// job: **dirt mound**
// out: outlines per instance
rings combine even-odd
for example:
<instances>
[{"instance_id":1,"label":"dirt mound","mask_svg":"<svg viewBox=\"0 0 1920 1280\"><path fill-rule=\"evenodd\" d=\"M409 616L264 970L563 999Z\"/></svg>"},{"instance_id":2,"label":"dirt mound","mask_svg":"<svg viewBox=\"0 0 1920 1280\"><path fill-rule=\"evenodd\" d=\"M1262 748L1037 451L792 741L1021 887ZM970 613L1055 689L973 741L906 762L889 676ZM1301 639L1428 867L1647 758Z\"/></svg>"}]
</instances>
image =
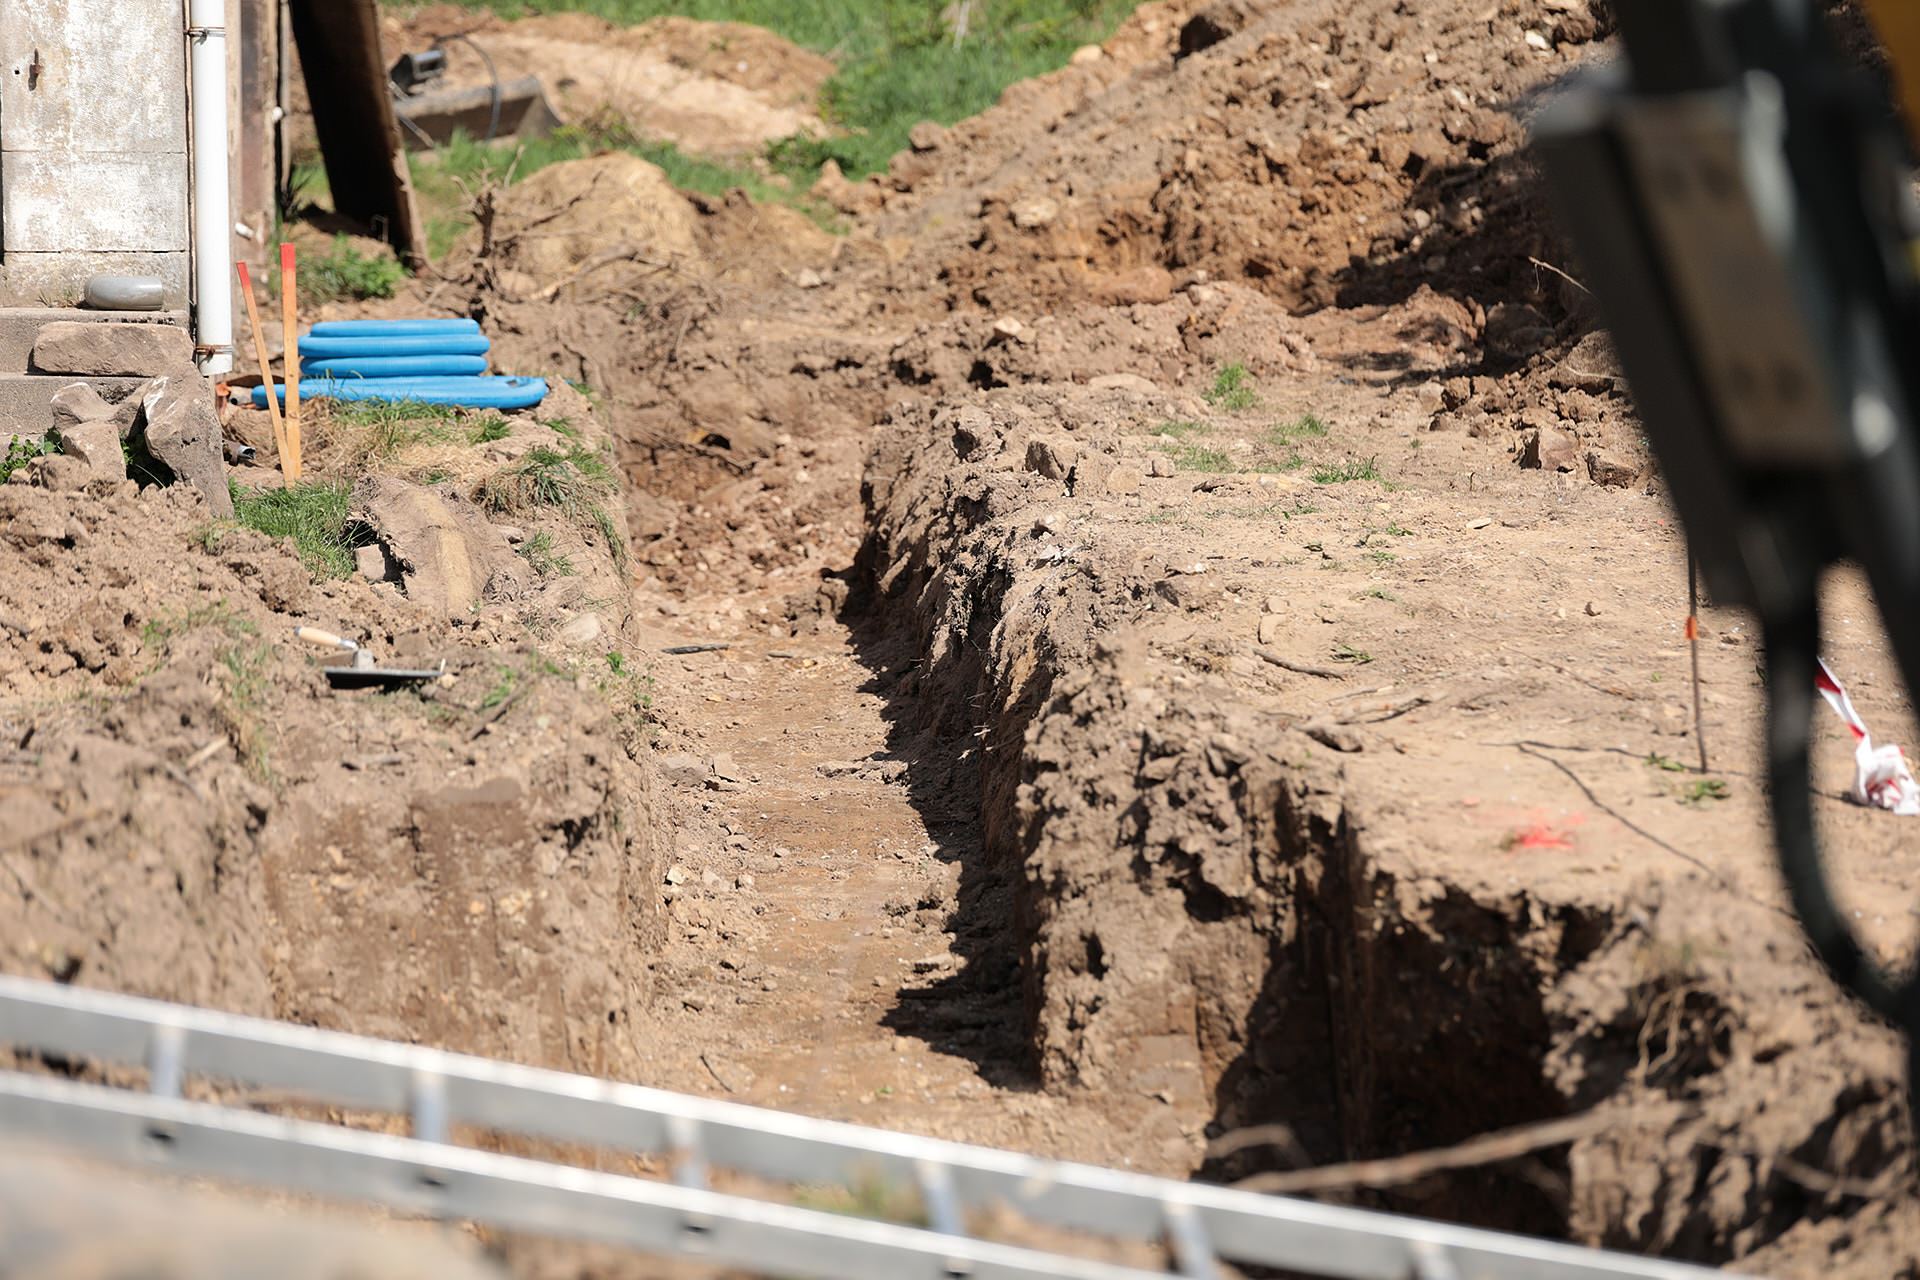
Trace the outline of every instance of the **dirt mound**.
<instances>
[{"instance_id":1,"label":"dirt mound","mask_svg":"<svg viewBox=\"0 0 1920 1280\"><path fill-rule=\"evenodd\" d=\"M897 157L891 174L881 180L888 229L935 239L947 296L1004 308L1016 291L1034 286L1056 298L1082 280L1150 267L1254 283L1296 308L1381 301L1424 283L1494 301L1526 298L1519 269L1547 232L1516 149L1523 133L1514 115L1545 80L1581 60L1604 26L1585 1L1510 0L1481 14L1367 0L1357 4L1235 3L1189 18L1150 6L1134 19L1132 40L1152 39L1155 54L1126 70L1120 58L1098 60L1012 90L999 106L949 131L935 152Z\"/></svg>"},{"instance_id":2,"label":"dirt mound","mask_svg":"<svg viewBox=\"0 0 1920 1280\"><path fill-rule=\"evenodd\" d=\"M383 39L393 54L440 44L448 56L444 83L450 87L488 87L495 80L534 75L542 81L555 112L567 123L615 120L637 133L711 155L753 152L782 137L828 132L815 110L820 88L835 71L832 63L761 28L732 22L711 23L673 16L625 28L582 13L547 14L511 22L450 5L435 5L407 17L385 16Z\"/></svg>"},{"instance_id":3,"label":"dirt mound","mask_svg":"<svg viewBox=\"0 0 1920 1280\"><path fill-rule=\"evenodd\" d=\"M648 1009L651 956L662 941L649 776L617 705L592 683L621 625L592 613L585 602L610 551L548 528L540 544L551 562L571 554L583 572L538 585L531 559L510 555L485 576L483 596L451 618L385 584L315 578L283 542L211 518L198 498L176 489L139 491L130 483L103 491L53 492L17 483L0 487L0 730L9 746L0 766L8 816L0 846L0 964L8 970L588 1071L632 1075L639 1059L627 1028ZM447 676L414 692L335 692L292 628L315 625L369 643L386 664L447 666ZM535 649L532 630L571 632L583 617L603 636L583 677L555 664L565 639ZM362 514L377 530L386 518L377 493ZM472 506L447 483L435 502Z\"/></svg>"},{"instance_id":4,"label":"dirt mound","mask_svg":"<svg viewBox=\"0 0 1920 1280\"><path fill-rule=\"evenodd\" d=\"M500 194L497 221L481 232L501 266L526 278L537 288L552 289L590 265L618 258L664 269L697 256L694 210L658 167L628 152L608 152L590 158L550 165Z\"/></svg>"},{"instance_id":5,"label":"dirt mound","mask_svg":"<svg viewBox=\"0 0 1920 1280\"><path fill-rule=\"evenodd\" d=\"M1164 273L1144 279L1133 297L1036 313L1030 310L997 316L967 314L920 327L895 350L895 374L909 384L947 388L969 385L986 388L1056 380L1085 380L1122 374L1156 380L1169 387L1195 383L1195 370L1210 379L1211 371L1236 362L1259 378L1301 372L1314 367L1311 347L1287 312L1265 296L1237 284L1194 285L1173 296Z\"/></svg>"},{"instance_id":6,"label":"dirt mound","mask_svg":"<svg viewBox=\"0 0 1920 1280\"><path fill-rule=\"evenodd\" d=\"M1333 432L1295 435L1303 465L1197 461L1197 442L1224 460L1264 435L1241 416L1213 413L1173 437L1154 433L1167 407L1131 392L1037 387L898 410L883 424L865 485L872 537L863 555L883 614L905 618L920 640L904 689L934 728L986 744L948 785L974 788L987 849L962 871L960 934L1001 921L976 964L1018 964L1040 1077L1054 1090L1097 1094L1144 1149L1203 1162L1207 1138L1253 1123L1284 1124L1292 1146L1278 1157L1217 1149L1203 1168L1212 1177L1437 1146L1509 1124L1597 1110L1593 1136L1543 1160L1548 1178L1491 1168L1377 1197L1385 1206L1717 1262L1792 1244L1809 1189L1899 1185L1906 1163L1898 1046L1885 1029L1863 1023L1807 956L1773 882L1748 853L1759 797L1746 797L1739 833L1670 799L1635 814L1663 832L1664 845L1594 829L1554 760L1578 767L1583 786L1620 795L1648 765L1523 749L1567 737L1566 722L1644 740L1661 720L1629 696L1553 677L1570 636L1554 618L1526 624L1533 536L1518 526L1483 553L1462 548L1443 468L1397 470L1391 489L1327 466L1362 430L1321 387ZM1683 579L1677 543L1650 500L1592 490L1559 514L1552 583L1599 567L1563 549L1588 520L1631 542L1630 559L1663 563L1664 590L1590 608L1586 648L1653 632ZM1516 503L1533 478L1509 471L1480 492L1496 508ZM1755 722L1759 692L1750 681L1723 698L1722 716ZM1421 410L1405 390L1385 398L1399 430L1416 430ZM1832 820L1865 832L1875 816L1857 809ZM1829 1191L1826 1212L1859 1203Z\"/></svg>"},{"instance_id":7,"label":"dirt mound","mask_svg":"<svg viewBox=\"0 0 1920 1280\"><path fill-rule=\"evenodd\" d=\"M1765 860L1756 672L1747 620L1709 610L1700 658L1713 772L1695 773L1682 547L1647 474L1623 386L1546 224L1520 140L1533 104L1603 45L1606 7L1586 0L1222 0L1145 6L1112 39L949 130L925 128L876 180L821 184L848 218L840 236L740 198L667 198L649 173L635 198L687 250L663 268L617 216L584 217L604 156L499 204L469 264L422 288L433 307L484 318L502 365L585 381L606 407L629 479L637 613L682 649L656 667L668 808L660 1029L644 1054L661 1084L1223 1180L1414 1151L1533 1121L1573 1122L1579 1135L1519 1159L1325 1197L1802 1276L1911 1270L1910 1161L1895 1037L1857 1014L1810 962ZM1836 879L1873 944L1897 956L1917 878L1896 821L1823 802ZM1858 582L1835 586L1833 652L1875 730L1911 742L1915 731ZM1837 724L1820 744L1825 795L1844 777L1851 750ZM344 789L325 798L383 832L404 819ZM605 29L568 17L540 37L594 41Z\"/></svg>"}]
</instances>

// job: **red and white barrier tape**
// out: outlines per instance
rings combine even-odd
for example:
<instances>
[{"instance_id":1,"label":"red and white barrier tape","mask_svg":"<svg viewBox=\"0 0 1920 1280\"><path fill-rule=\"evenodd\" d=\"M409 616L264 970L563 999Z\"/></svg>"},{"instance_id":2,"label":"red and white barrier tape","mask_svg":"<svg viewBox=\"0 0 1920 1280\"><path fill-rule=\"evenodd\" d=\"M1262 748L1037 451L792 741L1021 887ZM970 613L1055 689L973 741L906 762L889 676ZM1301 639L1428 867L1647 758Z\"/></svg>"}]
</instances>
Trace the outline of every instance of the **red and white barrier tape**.
<instances>
[{"instance_id":1,"label":"red and white barrier tape","mask_svg":"<svg viewBox=\"0 0 1920 1280\"><path fill-rule=\"evenodd\" d=\"M1916 783L1900 747L1894 743L1875 747L1867 727L1853 706L1844 688L1823 661L1817 661L1816 687L1836 713L1848 726L1856 741L1856 773L1852 794L1857 803L1888 810L1900 816L1920 816L1920 783Z\"/></svg>"}]
</instances>

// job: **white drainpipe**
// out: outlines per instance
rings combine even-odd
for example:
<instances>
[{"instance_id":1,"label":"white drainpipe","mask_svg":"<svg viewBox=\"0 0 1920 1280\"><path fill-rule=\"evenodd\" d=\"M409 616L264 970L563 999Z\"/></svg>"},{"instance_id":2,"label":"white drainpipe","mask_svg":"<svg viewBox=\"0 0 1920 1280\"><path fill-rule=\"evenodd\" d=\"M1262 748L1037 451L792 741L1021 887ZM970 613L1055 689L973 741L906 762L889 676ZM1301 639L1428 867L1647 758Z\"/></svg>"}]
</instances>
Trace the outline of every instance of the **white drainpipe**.
<instances>
[{"instance_id":1,"label":"white drainpipe","mask_svg":"<svg viewBox=\"0 0 1920 1280\"><path fill-rule=\"evenodd\" d=\"M193 254L196 356L201 373L212 376L228 373L234 368L231 228L229 186L226 15L225 0L188 0L188 26L191 111Z\"/></svg>"}]
</instances>

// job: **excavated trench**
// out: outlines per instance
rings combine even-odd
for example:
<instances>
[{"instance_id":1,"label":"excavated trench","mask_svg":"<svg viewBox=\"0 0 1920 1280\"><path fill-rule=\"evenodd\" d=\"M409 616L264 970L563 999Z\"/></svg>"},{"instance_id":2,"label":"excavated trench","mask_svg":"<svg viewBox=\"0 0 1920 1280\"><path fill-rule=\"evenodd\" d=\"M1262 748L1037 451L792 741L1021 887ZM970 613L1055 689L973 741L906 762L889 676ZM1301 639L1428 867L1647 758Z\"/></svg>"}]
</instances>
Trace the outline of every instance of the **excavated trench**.
<instances>
[{"instance_id":1,"label":"excavated trench","mask_svg":"<svg viewBox=\"0 0 1920 1280\"><path fill-rule=\"evenodd\" d=\"M895 659L898 745L949 767L917 770L929 795L977 802L981 848L963 867L950 930L971 949L969 981L1020 989L1020 1053L1048 1091L1097 1098L1146 1157L1219 1181L1440 1148L1512 1127L1573 1116L1596 1121L1591 1131L1457 1169L1320 1190L1343 1202L1721 1264L1860 1204L1795 1181L1795 1166L1856 1170L1864 1183L1900 1165L1904 1123L1894 1084L1835 1067L1830 1048L1779 1043L1764 989L1817 990L1779 913L1750 901L1705 906L1688 885L1641 886L1612 897L1491 884L1431 867L1419 849L1425 833L1396 821L1397 798L1348 772L1350 742L1278 709L1180 602L1181 583L1085 518L1086 478L1108 473L1101 392L1051 386L895 408L882 422L862 490L868 526L852 609L912 655ZM1780 1087L1786 1062L1821 1073L1778 1156L1754 1145L1749 1112ZM1730 930L1768 939L1768 960L1701 966L1689 950L1702 909L1724 912ZM1078 435L1079 462L1055 479L1046 474L1063 425Z\"/></svg>"},{"instance_id":2,"label":"excavated trench","mask_svg":"<svg viewBox=\"0 0 1920 1280\"><path fill-rule=\"evenodd\" d=\"M900 740L929 758L954 757L927 791L976 799L982 848L963 870L951 931L970 942L967 983L1019 990L1023 1057L1047 1089L1139 1093L1135 1119L1151 1134L1164 1097L1200 1106L1207 1136L1280 1123L1291 1136L1237 1153L1199 1156L1194 1176L1222 1182L1277 1168L1328 1164L1433 1147L1565 1113L1570 1105L1546 1073L1553 1040L1548 998L1556 974L1579 966L1609 937L1612 913L1483 902L1453 887L1412 921L1398 910L1395 878L1377 866L1337 784L1211 730L1224 713L1188 705L1145 724L1106 642L1063 646L1058 630L1009 638L1034 623L1017 616L1023 576L1009 557L953 550L995 517L993 503L962 492L947 511L946 543L898 540L897 516L871 472L865 494L869 524L852 611L878 651L907 631L919 660L901 680ZM1450 1173L1359 1201L1402 1211L1549 1236L1570 1234L1564 1152L1520 1167ZM1055 617L1101 611L1094 599L1068 599Z\"/></svg>"},{"instance_id":3,"label":"excavated trench","mask_svg":"<svg viewBox=\"0 0 1920 1280\"><path fill-rule=\"evenodd\" d=\"M722 611L788 594L779 648L842 621L854 657L817 696L880 699L884 756L950 879L939 899L952 966L890 988L883 1026L1003 1091L968 1119L1002 1111L1036 1083L1075 1123L1104 1125L1139 1166L1226 1180L1437 1148L1533 1121L1578 1120L1579 1135L1467 1167L1315 1191L1351 1202L1713 1263L1862 1255L1872 1188L1901 1186L1908 1145L1891 1040L1832 994L1740 844L1759 821L1739 783L1725 807L1684 807L1646 761L1681 751L1661 681L1677 604L1647 567L1680 561L1624 398L1572 313L1509 113L1607 29L1602 8L1513 2L1471 19L1443 6L1251 5L1229 38L1172 60L1122 43L895 163L872 228L810 266L825 286L698 302L692 322L600 335L590 345L639 398L623 426L643 589ZM1514 752L1525 734L1548 735L1669 843L1652 848L1570 793L1566 774ZM1201 402L1209 379L1241 360L1264 400L1239 418ZM1743 676L1711 687L1729 725L1753 691ZM1132 33L1166 46L1180 15ZM864 456L859 528L846 509ZM1259 1144L1223 1140L1265 1125Z\"/></svg>"}]
</instances>

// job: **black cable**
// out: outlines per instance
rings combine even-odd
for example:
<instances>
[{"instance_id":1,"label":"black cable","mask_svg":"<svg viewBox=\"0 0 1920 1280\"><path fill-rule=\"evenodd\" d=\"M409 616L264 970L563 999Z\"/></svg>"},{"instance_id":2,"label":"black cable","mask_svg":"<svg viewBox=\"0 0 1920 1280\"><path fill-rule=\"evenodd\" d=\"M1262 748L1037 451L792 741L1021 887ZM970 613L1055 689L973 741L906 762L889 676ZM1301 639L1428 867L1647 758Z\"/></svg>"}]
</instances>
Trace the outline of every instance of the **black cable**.
<instances>
[{"instance_id":1,"label":"black cable","mask_svg":"<svg viewBox=\"0 0 1920 1280\"><path fill-rule=\"evenodd\" d=\"M1767 752L1769 789L1778 859L1793 906L1817 955L1838 982L1852 991L1875 1012L1898 1022L1909 1012L1910 992L1901 990L1867 957L1833 899L1820 858L1814 824L1811 791L1810 742L1819 618L1817 605L1810 599L1785 615L1762 619L1768 672Z\"/></svg>"},{"instance_id":2,"label":"black cable","mask_svg":"<svg viewBox=\"0 0 1920 1280\"><path fill-rule=\"evenodd\" d=\"M481 45L464 32L437 38L432 47L441 49L448 41L459 40L470 46L484 61L491 79L491 109L489 126L483 142L491 143L497 137L503 109L503 86L495 63Z\"/></svg>"}]
</instances>

